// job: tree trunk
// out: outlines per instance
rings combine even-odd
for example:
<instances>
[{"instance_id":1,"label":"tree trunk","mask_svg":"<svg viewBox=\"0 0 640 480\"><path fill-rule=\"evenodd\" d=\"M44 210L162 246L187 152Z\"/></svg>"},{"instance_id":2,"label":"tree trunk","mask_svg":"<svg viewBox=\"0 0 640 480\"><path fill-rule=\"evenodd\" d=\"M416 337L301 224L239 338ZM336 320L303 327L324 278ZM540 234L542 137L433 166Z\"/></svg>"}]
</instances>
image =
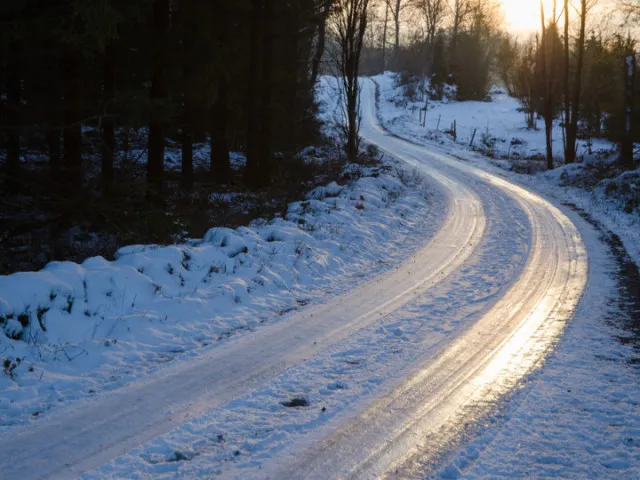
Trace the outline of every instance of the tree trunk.
<instances>
[{"instance_id":1,"label":"tree trunk","mask_svg":"<svg viewBox=\"0 0 640 480\"><path fill-rule=\"evenodd\" d=\"M77 52L68 52L64 64L64 122L63 137L64 159L63 165L65 190L72 195L76 195L82 187L82 135L81 128L82 106L81 93L82 87L80 57Z\"/></svg>"},{"instance_id":2,"label":"tree trunk","mask_svg":"<svg viewBox=\"0 0 640 480\"><path fill-rule=\"evenodd\" d=\"M569 0L564 0L564 12L565 16L564 29L564 70L563 74L564 88L564 127L565 131L564 142L565 162L568 157L568 132L571 121L570 87L569 77L570 71L569 18Z\"/></svg>"},{"instance_id":3,"label":"tree trunk","mask_svg":"<svg viewBox=\"0 0 640 480\"><path fill-rule=\"evenodd\" d=\"M115 53L113 44L108 44L105 50L104 57L104 108L102 122L102 169L101 182L104 194L110 194L113 183L115 143L115 122L113 114L113 105L115 101Z\"/></svg>"},{"instance_id":4,"label":"tree trunk","mask_svg":"<svg viewBox=\"0 0 640 480\"><path fill-rule=\"evenodd\" d=\"M272 118L271 113L272 93L273 87L272 82L274 34L272 26L275 0L264 0L264 6L262 31L263 39L261 91L260 114L261 139L259 163L259 172L260 186L265 186L270 183L271 171L271 124Z\"/></svg>"},{"instance_id":5,"label":"tree trunk","mask_svg":"<svg viewBox=\"0 0 640 480\"><path fill-rule=\"evenodd\" d=\"M214 184L227 184L230 180L230 158L229 154L227 125L229 116L228 101L229 90L227 74L224 70L219 73L216 99L210 111L211 131L211 179ZM214 5L212 9L213 15L212 24L217 34L218 43L223 49L228 46L229 18L229 7L226 2L222 2L218 5Z\"/></svg>"},{"instance_id":6,"label":"tree trunk","mask_svg":"<svg viewBox=\"0 0 640 480\"><path fill-rule=\"evenodd\" d=\"M246 150L246 154L247 160L245 174L245 180L246 184L252 187L257 187L259 183L259 167L262 141L261 137L260 118L258 112L258 103L257 98L258 94L261 90L261 80L259 76L260 70L260 58L261 54L260 43L262 39L261 33L263 9L263 0L252 0L250 39L249 68L249 72L247 96L247 108L246 115L247 119Z\"/></svg>"},{"instance_id":7,"label":"tree trunk","mask_svg":"<svg viewBox=\"0 0 640 480\"><path fill-rule=\"evenodd\" d=\"M299 118L298 109L299 71L299 40L300 36L299 32L302 27L300 20L300 7L295 3L287 7L290 12L290 20L291 24L287 30L287 44L286 48L287 62L287 71L286 108L286 120L287 124L286 133L286 149L291 153L295 153L297 145L297 126Z\"/></svg>"},{"instance_id":8,"label":"tree trunk","mask_svg":"<svg viewBox=\"0 0 640 480\"><path fill-rule=\"evenodd\" d=\"M541 10L542 36L541 35L540 51L542 66L542 79L544 95L543 112L545 126L546 156L547 168L550 170L554 168L553 155L553 130L554 104L552 96L553 94L553 66L555 62L554 50L555 50L555 39L552 37L551 41L554 42L552 46L552 51L548 53L549 43L545 19L544 8L542 0L540 4ZM551 59L549 62L549 55Z\"/></svg>"},{"instance_id":9,"label":"tree trunk","mask_svg":"<svg viewBox=\"0 0 640 480\"><path fill-rule=\"evenodd\" d=\"M312 87L316 84L319 73L320 65L324 54L326 39L326 24L330 9L332 0L323 0L323 9L318 21L318 34L317 43L313 59L312 60L312 64L310 80L310 84Z\"/></svg>"},{"instance_id":10,"label":"tree trunk","mask_svg":"<svg viewBox=\"0 0 640 480\"><path fill-rule=\"evenodd\" d=\"M457 49L462 19L462 5L460 0L456 0L454 4L453 19L449 50L449 70L453 81L456 82L458 73L458 62L457 58L458 54L458 47Z\"/></svg>"},{"instance_id":11,"label":"tree trunk","mask_svg":"<svg viewBox=\"0 0 640 480\"><path fill-rule=\"evenodd\" d=\"M47 138L47 142L49 158L49 166L51 179L58 184L61 174L61 131L60 127L63 122L61 115L61 94L60 79L61 73L60 68L57 66L48 71L48 83L44 102L46 106Z\"/></svg>"},{"instance_id":12,"label":"tree trunk","mask_svg":"<svg viewBox=\"0 0 640 480\"><path fill-rule=\"evenodd\" d=\"M634 169L633 148L633 124L634 112L635 74L636 68L635 51L625 57L624 62L625 94L624 110L625 122L625 130L621 146L620 164L623 169L630 170Z\"/></svg>"},{"instance_id":13,"label":"tree trunk","mask_svg":"<svg viewBox=\"0 0 640 480\"><path fill-rule=\"evenodd\" d=\"M336 21L340 51L338 63L344 95L344 104L346 116L346 122L343 126L343 133L345 137L345 152L349 161L353 162L357 160L359 149L359 130L360 126L359 117L359 66L368 20L368 0L340 0L341 11Z\"/></svg>"},{"instance_id":14,"label":"tree trunk","mask_svg":"<svg viewBox=\"0 0 640 480\"><path fill-rule=\"evenodd\" d=\"M164 162L166 127L167 122L163 114L159 114L157 110L162 110L167 99L166 74L166 57L168 53L168 39L170 7L170 0L154 0L153 52L152 63L153 67L152 84L150 91L150 99L155 108L154 117L150 122L148 144L147 185L147 199L153 203L160 204L164 202L163 192L164 182Z\"/></svg>"},{"instance_id":15,"label":"tree trunk","mask_svg":"<svg viewBox=\"0 0 640 480\"><path fill-rule=\"evenodd\" d=\"M385 2L386 6L385 11L385 17L383 29L382 48L382 73L386 72L386 48L387 42L388 20L390 7L388 2L389 1Z\"/></svg>"},{"instance_id":16,"label":"tree trunk","mask_svg":"<svg viewBox=\"0 0 640 480\"><path fill-rule=\"evenodd\" d=\"M182 186L185 191L190 191L193 187L194 180L193 163L193 134L191 129L186 122L182 129L181 144L181 164Z\"/></svg>"},{"instance_id":17,"label":"tree trunk","mask_svg":"<svg viewBox=\"0 0 640 480\"><path fill-rule=\"evenodd\" d=\"M227 138L227 119L229 114L228 107L228 90L226 78L221 78L218 89L218 97L216 102L211 111L212 130L211 137L211 172L213 183L224 184L229 183L230 179L230 159Z\"/></svg>"},{"instance_id":18,"label":"tree trunk","mask_svg":"<svg viewBox=\"0 0 640 480\"><path fill-rule=\"evenodd\" d=\"M358 132L358 120L357 116L358 104L357 82L354 90L348 94L347 104L348 114L348 123L347 150L346 148L347 157L351 162L355 162L357 159L359 151Z\"/></svg>"},{"instance_id":19,"label":"tree trunk","mask_svg":"<svg viewBox=\"0 0 640 480\"><path fill-rule=\"evenodd\" d=\"M582 74L584 63L587 7L587 0L581 0L580 30L577 48L578 57L573 88L573 93L570 106L570 119L569 124L566 129L566 137L565 160L566 164L574 163L576 159L577 138L581 95Z\"/></svg>"},{"instance_id":20,"label":"tree trunk","mask_svg":"<svg viewBox=\"0 0 640 480\"><path fill-rule=\"evenodd\" d=\"M56 118L54 123L47 128L47 141L49 157L49 161L50 173L53 180L57 182L60 178L61 160L61 146L60 131L57 125L60 121Z\"/></svg>"},{"instance_id":21,"label":"tree trunk","mask_svg":"<svg viewBox=\"0 0 640 480\"><path fill-rule=\"evenodd\" d=\"M182 54L183 68L182 84L183 102L183 116L181 142L181 164L182 186L184 190L189 191L193 188L194 179L193 162L193 130L196 123L194 119L196 107L194 97L194 74L192 64L195 54L194 29L198 27L193 24L195 12L191 7L194 2L184 1L183 5L188 6L182 10L182 42L183 50Z\"/></svg>"},{"instance_id":22,"label":"tree trunk","mask_svg":"<svg viewBox=\"0 0 640 480\"><path fill-rule=\"evenodd\" d=\"M14 175L18 172L20 165L20 146L22 97L21 80L21 64L20 66L21 57L18 44L14 42L10 45L9 52L9 65L7 79L7 140L7 147L6 168L8 175Z\"/></svg>"},{"instance_id":23,"label":"tree trunk","mask_svg":"<svg viewBox=\"0 0 640 480\"><path fill-rule=\"evenodd\" d=\"M545 127L546 149L547 169L551 171L554 167L553 154L553 118L549 118L545 117Z\"/></svg>"},{"instance_id":24,"label":"tree trunk","mask_svg":"<svg viewBox=\"0 0 640 480\"><path fill-rule=\"evenodd\" d=\"M396 0L395 15L394 14L395 30L395 38L394 55L397 62L400 43L400 14L401 0Z\"/></svg>"},{"instance_id":25,"label":"tree trunk","mask_svg":"<svg viewBox=\"0 0 640 480\"><path fill-rule=\"evenodd\" d=\"M576 159L576 153L578 128L578 124L580 116L580 107L582 88L582 80L584 65L585 47L586 27L587 5L587 0L581 0L580 32L577 46L578 52L578 58L575 76L573 96L571 110L571 128L568 132L567 138L568 152L567 158L565 159L566 163L573 163Z\"/></svg>"}]
</instances>

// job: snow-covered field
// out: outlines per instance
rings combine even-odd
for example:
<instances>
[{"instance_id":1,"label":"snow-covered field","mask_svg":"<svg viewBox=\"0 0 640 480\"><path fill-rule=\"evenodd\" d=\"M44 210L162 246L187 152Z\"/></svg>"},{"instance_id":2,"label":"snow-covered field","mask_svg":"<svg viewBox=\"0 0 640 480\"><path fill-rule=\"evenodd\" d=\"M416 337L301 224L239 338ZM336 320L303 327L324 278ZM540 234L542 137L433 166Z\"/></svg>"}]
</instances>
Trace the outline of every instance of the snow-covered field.
<instances>
[{"instance_id":1,"label":"snow-covered field","mask_svg":"<svg viewBox=\"0 0 640 480\"><path fill-rule=\"evenodd\" d=\"M640 357L640 295L638 281L625 285L621 273L628 273L630 260L610 232L619 237L636 265L640 265L640 215L633 198L638 170L616 178L601 180L593 172L606 167L607 161L587 155L584 163L562 167L550 172L527 175L514 173L514 162L509 161L510 138L519 138L517 153L521 157L534 157L544 150L544 133L523 130L524 122L516 101L501 94L493 96L494 102L437 103L427 115L427 131L418 123L417 112L407 109L391 74L374 78L379 86L379 117L390 132L473 163L560 202L577 206L593 222L601 226L601 239L597 235L585 236L590 256L590 279L584 299L561 341L542 369L532 376L510 399L469 434L467 443L443 458L434 478L461 478L485 479L504 478L591 478L640 479L640 389L638 361ZM496 139L494 155L500 159L482 157L468 147L472 128L486 128L486 124ZM457 119L459 136L457 145L449 136L435 131L435 123L441 114L444 126ZM591 229L576 212L573 219L583 232ZM605 142L599 142L604 150L612 147Z\"/></svg>"},{"instance_id":2,"label":"snow-covered field","mask_svg":"<svg viewBox=\"0 0 640 480\"><path fill-rule=\"evenodd\" d=\"M380 87L381 91L379 112L384 123L395 131L407 133L439 143L449 143L453 124L456 123L457 141L460 145L470 146L493 157L515 160L520 159L539 159L542 169L546 155L546 148L543 120L537 120L537 130L526 129L526 116L518 110L522 107L518 100L511 97L495 86L490 92L491 102L473 101L460 102L449 100L445 97L442 101L428 101L426 121L420 119L426 103L422 100L410 99L405 96L405 87L397 84L397 75L390 72L372 78ZM578 142L578 155L610 151L612 147L611 142L595 139L590 143L582 140ZM553 146L557 164L561 164L563 135L561 125L556 120L553 131Z\"/></svg>"},{"instance_id":3,"label":"snow-covered field","mask_svg":"<svg viewBox=\"0 0 640 480\"><path fill-rule=\"evenodd\" d=\"M55 261L39 272L21 273L0 277L0 361L4 362L0 378L0 429L8 432L14 424L37 422L51 410L66 406L73 400L122 387L172 360L198 355L235 336L286 317L287 313L349 288L396 265L409 256L437 226L443 212L430 212L429 195L421 179L388 157L381 165L367 167L352 165L345 167L342 184L332 183L309 192L307 200L290 204L285 217L258 221L237 229L213 228L201 239L173 246L132 246L121 249L112 263L98 256L79 264ZM424 221L431 214L434 222Z\"/></svg>"}]
</instances>

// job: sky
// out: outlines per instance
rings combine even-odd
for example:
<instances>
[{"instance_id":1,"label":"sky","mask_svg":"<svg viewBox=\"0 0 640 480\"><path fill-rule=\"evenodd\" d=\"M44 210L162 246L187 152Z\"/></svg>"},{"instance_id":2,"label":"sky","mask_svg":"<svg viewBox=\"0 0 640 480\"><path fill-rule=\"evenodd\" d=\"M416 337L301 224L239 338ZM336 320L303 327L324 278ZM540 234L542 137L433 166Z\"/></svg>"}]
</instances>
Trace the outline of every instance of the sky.
<instances>
[{"instance_id":1,"label":"sky","mask_svg":"<svg viewBox=\"0 0 640 480\"><path fill-rule=\"evenodd\" d=\"M533 32L538 30L540 25L540 5L539 0L501 0L505 17L509 30L515 33L520 33L524 34ZM552 0L544 0L545 10L549 13L553 4Z\"/></svg>"},{"instance_id":2,"label":"sky","mask_svg":"<svg viewBox=\"0 0 640 480\"><path fill-rule=\"evenodd\" d=\"M540 0L499 0L502 4L502 9L505 19L507 29L511 32L521 35L527 35L540 30ZM617 0L591 0L593 3L590 16L590 25L598 24L605 16L611 20L616 18L608 15L616 11L618 4ZM544 0L545 15L549 20L553 6L553 0ZM563 2L562 0L557 0L558 9L557 13L561 15ZM570 9L571 15L574 16L574 10ZM560 18L560 25L564 21Z\"/></svg>"}]
</instances>

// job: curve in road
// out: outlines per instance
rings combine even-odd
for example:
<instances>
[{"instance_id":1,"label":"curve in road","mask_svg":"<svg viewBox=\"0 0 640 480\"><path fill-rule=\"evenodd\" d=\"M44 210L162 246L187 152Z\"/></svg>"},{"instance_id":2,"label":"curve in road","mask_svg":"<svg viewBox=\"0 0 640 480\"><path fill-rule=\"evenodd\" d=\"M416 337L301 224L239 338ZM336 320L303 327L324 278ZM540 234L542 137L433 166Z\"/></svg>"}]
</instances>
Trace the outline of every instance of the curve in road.
<instances>
[{"instance_id":1,"label":"curve in road","mask_svg":"<svg viewBox=\"0 0 640 480\"><path fill-rule=\"evenodd\" d=\"M288 462L281 459L266 468L267 478L422 478L439 456L462 438L466 426L478 419L502 396L542 362L573 315L586 284L588 269L587 252L578 230L564 213L549 202L519 186L451 157L389 135L377 122L372 82L366 82L363 91L363 121L361 133L365 139L439 181L444 177L461 185L472 185L477 182L488 184L516 200L530 219L532 236L528 261L518 280L494 306L460 336L414 372L409 380L347 421L329 427L323 439L289 453Z\"/></svg>"}]
</instances>

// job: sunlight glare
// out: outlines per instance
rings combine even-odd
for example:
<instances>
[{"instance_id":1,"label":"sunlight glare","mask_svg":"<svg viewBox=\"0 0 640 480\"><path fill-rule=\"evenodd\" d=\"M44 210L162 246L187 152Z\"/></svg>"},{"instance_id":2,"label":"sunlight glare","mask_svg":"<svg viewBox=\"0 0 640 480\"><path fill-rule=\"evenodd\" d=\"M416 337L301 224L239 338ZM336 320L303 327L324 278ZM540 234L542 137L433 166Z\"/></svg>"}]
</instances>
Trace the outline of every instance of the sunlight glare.
<instances>
[{"instance_id":1,"label":"sunlight glare","mask_svg":"<svg viewBox=\"0 0 640 480\"><path fill-rule=\"evenodd\" d=\"M540 29L540 0L501 0L508 30L514 33L521 34L530 34ZM553 5L553 0L544 0L545 16L550 16ZM558 13L561 9L562 1L558 0Z\"/></svg>"}]
</instances>

